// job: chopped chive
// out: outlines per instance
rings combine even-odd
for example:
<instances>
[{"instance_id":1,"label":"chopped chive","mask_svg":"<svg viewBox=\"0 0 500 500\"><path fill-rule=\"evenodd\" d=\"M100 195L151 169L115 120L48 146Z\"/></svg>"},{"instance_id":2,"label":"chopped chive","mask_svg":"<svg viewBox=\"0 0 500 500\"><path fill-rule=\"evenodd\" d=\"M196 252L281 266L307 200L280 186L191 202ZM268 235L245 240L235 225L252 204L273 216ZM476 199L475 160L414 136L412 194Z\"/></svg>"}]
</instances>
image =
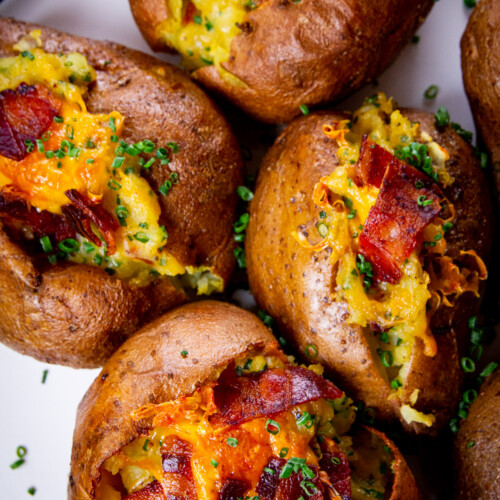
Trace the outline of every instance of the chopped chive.
<instances>
[{"instance_id":1,"label":"chopped chive","mask_svg":"<svg viewBox=\"0 0 500 500\"><path fill-rule=\"evenodd\" d=\"M328 235L329 231L329 227L326 223L322 222L320 222L316 225L319 235L324 238Z\"/></svg>"},{"instance_id":2,"label":"chopped chive","mask_svg":"<svg viewBox=\"0 0 500 500\"><path fill-rule=\"evenodd\" d=\"M143 232L138 232L133 235L134 239L142 243L146 243L149 241L149 237Z\"/></svg>"},{"instance_id":3,"label":"chopped chive","mask_svg":"<svg viewBox=\"0 0 500 500\"><path fill-rule=\"evenodd\" d=\"M112 163L111 168L115 169L120 167L123 165L125 158L123 157L118 156L114 158Z\"/></svg>"},{"instance_id":4,"label":"chopped chive","mask_svg":"<svg viewBox=\"0 0 500 500\"><path fill-rule=\"evenodd\" d=\"M235 257L239 268L246 268L246 258L244 249L240 247L237 247L237 248L233 250L233 254Z\"/></svg>"},{"instance_id":5,"label":"chopped chive","mask_svg":"<svg viewBox=\"0 0 500 500\"><path fill-rule=\"evenodd\" d=\"M434 116L435 118L435 123L437 127L443 127L449 124L450 120L450 116L448 110L444 107L439 107L437 111Z\"/></svg>"},{"instance_id":6,"label":"chopped chive","mask_svg":"<svg viewBox=\"0 0 500 500\"><path fill-rule=\"evenodd\" d=\"M496 362L490 362L482 371L480 374L481 377L487 377L493 373L497 368L498 367L498 363Z\"/></svg>"},{"instance_id":7,"label":"chopped chive","mask_svg":"<svg viewBox=\"0 0 500 500\"><path fill-rule=\"evenodd\" d=\"M41 383L44 384L46 383L47 378L48 374L48 370L47 369L43 371Z\"/></svg>"},{"instance_id":8,"label":"chopped chive","mask_svg":"<svg viewBox=\"0 0 500 500\"><path fill-rule=\"evenodd\" d=\"M19 459L10 465L10 467L13 471L14 470L18 468L25 463L25 460L22 458Z\"/></svg>"},{"instance_id":9,"label":"chopped chive","mask_svg":"<svg viewBox=\"0 0 500 500\"><path fill-rule=\"evenodd\" d=\"M237 193L243 201L250 202L253 198L253 193L250 189L245 186L238 186L237 191Z\"/></svg>"},{"instance_id":10,"label":"chopped chive","mask_svg":"<svg viewBox=\"0 0 500 500\"><path fill-rule=\"evenodd\" d=\"M318 351L317 347L313 344L309 344L305 347L304 351L305 355L309 358L316 358L318 355Z\"/></svg>"},{"instance_id":11,"label":"chopped chive","mask_svg":"<svg viewBox=\"0 0 500 500\"><path fill-rule=\"evenodd\" d=\"M471 358L467 357L462 357L460 363L462 368L464 372L469 373L471 373L475 371L475 363Z\"/></svg>"},{"instance_id":12,"label":"chopped chive","mask_svg":"<svg viewBox=\"0 0 500 500\"><path fill-rule=\"evenodd\" d=\"M280 432L281 428L279 423L274 420L270 419L269 418L266 422L265 427L267 432L273 435L277 435Z\"/></svg>"},{"instance_id":13,"label":"chopped chive","mask_svg":"<svg viewBox=\"0 0 500 500\"><path fill-rule=\"evenodd\" d=\"M228 440L226 441L229 446L234 448L237 447L238 443L238 439L230 437L226 439Z\"/></svg>"},{"instance_id":14,"label":"chopped chive","mask_svg":"<svg viewBox=\"0 0 500 500\"><path fill-rule=\"evenodd\" d=\"M424 97L429 100L433 99L438 95L439 89L437 85L432 85L428 87L424 93Z\"/></svg>"},{"instance_id":15,"label":"chopped chive","mask_svg":"<svg viewBox=\"0 0 500 500\"><path fill-rule=\"evenodd\" d=\"M172 187L172 185L171 181L167 180L158 188L158 190L162 195L166 196Z\"/></svg>"},{"instance_id":16,"label":"chopped chive","mask_svg":"<svg viewBox=\"0 0 500 500\"><path fill-rule=\"evenodd\" d=\"M49 236L43 236L40 240L41 245L44 252L48 253L52 251L53 249Z\"/></svg>"},{"instance_id":17,"label":"chopped chive","mask_svg":"<svg viewBox=\"0 0 500 500\"><path fill-rule=\"evenodd\" d=\"M65 253L73 253L79 250L79 245L78 241L72 238L68 238L58 243L58 246L61 251Z\"/></svg>"}]
</instances>

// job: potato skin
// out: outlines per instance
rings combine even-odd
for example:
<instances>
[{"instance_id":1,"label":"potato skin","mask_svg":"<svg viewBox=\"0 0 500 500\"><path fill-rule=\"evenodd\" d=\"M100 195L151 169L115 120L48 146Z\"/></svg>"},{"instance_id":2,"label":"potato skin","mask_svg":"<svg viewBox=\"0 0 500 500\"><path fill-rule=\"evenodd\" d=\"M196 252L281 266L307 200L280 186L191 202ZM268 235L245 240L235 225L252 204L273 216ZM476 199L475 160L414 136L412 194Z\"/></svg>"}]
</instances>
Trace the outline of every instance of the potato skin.
<instances>
[{"instance_id":1,"label":"potato skin","mask_svg":"<svg viewBox=\"0 0 500 500\"><path fill-rule=\"evenodd\" d=\"M330 295L335 284L335 271L329 263L329 249L313 252L299 245L291 235L300 226L314 231L320 209L312 201L313 188L322 176L329 174L338 164L336 143L324 136L322 124L347 118L351 115L335 112L321 112L296 120L285 129L263 161L250 211L250 219L246 241L246 256L251 289L257 301L277 322L282 331L304 358L304 347L314 343L319 353L315 360L326 366L328 374L353 397L363 400L367 406L376 408L378 418L389 421L401 419L407 430L418 433L434 433L448 421L460 395L459 391L463 375L458 362L468 340L467 318L477 311L480 302L469 293L462 296L454 308L441 307L431 320L431 327L438 345L438 354L433 358L425 357L419 338L412 352L411 367L403 397L406 403L416 387L420 389L416 410L436 414L436 422L431 429L416 423L409 425L402 420L398 400L388 401L390 387L371 338L361 327L344 323L348 313L344 303L332 301ZM413 121L419 121L423 129L450 151L449 170L456 181L444 193L455 206L456 216L454 227L447 235L448 251L453 254L460 250L473 249L485 260L491 247L492 231L492 211L486 182L470 146L449 127L439 132L434 125L434 116L409 109L405 114Z\"/></svg>"},{"instance_id":2,"label":"potato skin","mask_svg":"<svg viewBox=\"0 0 500 500\"><path fill-rule=\"evenodd\" d=\"M13 55L12 45L33 29L41 28L44 47L47 52L82 52L97 72L97 82L91 87L86 102L91 113L108 113L116 109L125 116L124 139L129 142L151 139L162 145L174 140L181 148L168 168L155 164L148 173L147 178L154 191L166 180L170 170L178 172L179 182L167 196L158 196L162 211L160 223L166 226L169 236L168 247L177 259L185 265L208 266L226 282L233 267L232 226L236 201L236 188L242 181L242 162L238 145L226 122L210 99L179 70L144 54L113 43L96 41L9 19L0 18L0 56ZM58 264L48 268L40 267L35 260L10 239L0 226L0 340L14 349L43 361L78 367L100 367L109 356L141 323L154 318L169 309L188 301L188 296L164 279L140 288L107 275L102 269L72 264Z\"/></svg>"},{"instance_id":3,"label":"potato skin","mask_svg":"<svg viewBox=\"0 0 500 500\"><path fill-rule=\"evenodd\" d=\"M69 500L92 500L100 475L99 468L105 460L136 438L148 431L152 422L145 420L135 423L130 416L131 412L145 404L165 402L193 392L201 385L215 376L217 368L228 364L237 357L247 354L251 356L262 351L268 346L276 342L269 329L254 315L230 304L212 301L204 301L183 306L164 315L142 329L124 343L107 362L79 405L74 433L68 496ZM395 474L392 500L418 500L420 496L413 475L396 446L379 431L367 428L386 442L395 456ZM181 355L182 349L188 352L186 358Z\"/></svg>"},{"instance_id":4,"label":"potato skin","mask_svg":"<svg viewBox=\"0 0 500 500\"><path fill-rule=\"evenodd\" d=\"M257 120L274 123L286 122L300 114L299 105L304 104L310 106L332 101L338 101L379 75L395 58L410 39L433 5L433 0L382 0L378 2L368 2L364 0L303 0L299 3L288 0L256 0L258 8L249 12L243 23L242 32L231 41L229 60L221 65L244 82L245 86L233 86L221 78L215 66L206 66L195 71L192 75L207 88L223 95ZM169 15L165 0L130 0L132 12L141 31L154 50L166 49L157 34L158 25Z\"/></svg>"},{"instance_id":5,"label":"potato skin","mask_svg":"<svg viewBox=\"0 0 500 500\"><path fill-rule=\"evenodd\" d=\"M500 410L500 372L498 368L482 385L477 399L470 407L468 416L461 424L455 443L454 455L455 463L456 483L455 498L463 500L495 500L500 498L500 423L498 417ZM474 446L468 447L469 442L474 442Z\"/></svg>"},{"instance_id":6,"label":"potato skin","mask_svg":"<svg viewBox=\"0 0 500 500\"><path fill-rule=\"evenodd\" d=\"M500 0L481 0L473 10L461 41L461 59L464 85L473 113L477 128L487 148L491 154L493 170L497 191L500 191L500 38Z\"/></svg>"}]
</instances>

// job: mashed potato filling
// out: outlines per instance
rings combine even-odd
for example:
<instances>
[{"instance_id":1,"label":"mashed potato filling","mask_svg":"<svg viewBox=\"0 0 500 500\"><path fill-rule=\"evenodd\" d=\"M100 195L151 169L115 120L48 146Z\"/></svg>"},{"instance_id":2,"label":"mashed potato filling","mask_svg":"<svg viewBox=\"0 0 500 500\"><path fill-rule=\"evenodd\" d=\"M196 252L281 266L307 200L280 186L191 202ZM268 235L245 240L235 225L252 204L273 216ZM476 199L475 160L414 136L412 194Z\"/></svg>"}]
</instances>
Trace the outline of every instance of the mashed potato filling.
<instances>
[{"instance_id":1,"label":"mashed potato filling","mask_svg":"<svg viewBox=\"0 0 500 500\"><path fill-rule=\"evenodd\" d=\"M133 418L154 417L154 427L147 435L136 439L105 461L102 467L102 479L98 487L97 500L120 500L125 494L136 493L155 482L162 484L164 493L175 495L179 488L189 498L218 500L228 477L246 483L245 498L260 498L257 484L273 458L303 460L307 466L319 467L322 453L320 444L332 439L333 446L347 457L351 471L351 487L354 500L373 498L375 493L380 499L391 485L394 456L381 439L367 432L353 446L353 439L347 434L353 423L355 415L352 401L345 396L334 400L321 398L311 402L294 406L269 418L265 416L252 419L236 425L222 426L216 424L209 418L219 412L213 402L211 384L197 390L193 395L159 405L149 405L134 412ZM242 377L275 369L283 370L285 366L282 357L258 355L252 358L241 358L232 368ZM180 466L173 466L175 450L183 454L183 478L179 478ZM314 486L304 484L305 480L301 483L307 498L307 491L312 492ZM190 486L186 481L191 473L193 478ZM186 472L186 460L189 460L190 473Z\"/></svg>"},{"instance_id":2,"label":"mashed potato filling","mask_svg":"<svg viewBox=\"0 0 500 500\"><path fill-rule=\"evenodd\" d=\"M57 114L41 139L25 141L27 155L19 161L0 155L0 192L11 193L25 201L30 210L63 216L64 208L72 203L65 193L76 191L91 203L101 206L114 218L116 228L112 234L117 249L110 252L98 228L93 224L92 229L102 242L100 246L77 231L77 236L57 243L46 235L41 241L43 249L52 263L62 259L101 267L107 272L138 286L143 286L160 276L175 277L175 286L193 288L204 294L222 290L224 282L207 268L184 267L167 249L168 234L166 228L160 224L161 209L158 196L166 196L180 180L174 171L156 195L140 172L156 162L168 164L179 150L177 144L171 142L164 147L157 147L151 140L129 145L121 139L124 119L120 113L92 114L87 111L84 100L88 87L96 78L96 73L82 54L48 54L41 47L40 30L35 30L14 48L19 52L17 56L0 58L0 91L15 90L21 85L38 86L48 89L58 107ZM143 153L156 156L149 161L141 157ZM23 232L24 236L33 238L28 226Z\"/></svg>"},{"instance_id":3,"label":"mashed potato filling","mask_svg":"<svg viewBox=\"0 0 500 500\"><path fill-rule=\"evenodd\" d=\"M437 350L435 341L429 328L428 304L432 296L429 286L430 280L429 274L425 271L420 257L422 245L418 245L401 266L402 276L394 285L383 281L373 285L370 277L371 265L360 258L358 239L367 218L379 195L379 189L371 184L356 185L356 164L359 158L362 138L366 136L380 146L405 161L405 155L420 151L421 168L443 187L454 181L446 169L449 154L421 130L419 123L412 123L395 108L392 99L388 99L381 93L367 100L361 108L355 112L352 119L332 124L325 124L323 130L327 136L337 141L339 148L337 153L340 164L331 174L323 178L315 187L314 198L321 209L317 228L320 239L318 243L312 244L300 233L293 234L301 244L316 250L327 248L331 250L330 263L337 268L335 289L333 293L335 299L346 303L349 313L346 322L370 329L376 340L381 369L387 373L392 390L392 396L402 396L412 350L417 338L422 340L426 355L433 356ZM444 250L446 245L442 220L438 217L424 229L424 246ZM411 408L415 401L407 403L408 408L403 415L408 422L418 421L431 426L434 421L433 415L424 415Z\"/></svg>"},{"instance_id":4,"label":"mashed potato filling","mask_svg":"<svg viewBox=\"0 0 500 500\"><path fill-rule=\"evenodd\" d=\"M215 65L224 77L237 80L220 66L228 59L232 39L241 31L240 27L248 12L254 4L246 0L167 0L168 17L157 29L158 38L177 50L182 55L184 63L189 70L209 65Z\"/></svg>"}]
</instances>

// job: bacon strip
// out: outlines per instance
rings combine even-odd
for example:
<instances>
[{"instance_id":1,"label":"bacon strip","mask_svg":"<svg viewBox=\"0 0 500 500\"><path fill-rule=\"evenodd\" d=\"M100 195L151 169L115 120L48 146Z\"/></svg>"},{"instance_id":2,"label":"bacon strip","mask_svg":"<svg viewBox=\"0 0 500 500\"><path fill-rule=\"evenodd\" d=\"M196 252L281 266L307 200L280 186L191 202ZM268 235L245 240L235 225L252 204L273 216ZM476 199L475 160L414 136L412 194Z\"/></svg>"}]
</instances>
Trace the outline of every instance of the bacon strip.
<instances>
[{"instance_id":1,"label":"bacon strip","mask_svg":"<svg viewBox=\"0 0 500 500\"><path fill-rule=\"evenodd\" d=\"M96 245L100 247L102 243L99 237L92 229L91 223L95 224L101 233L104 240L107 246L107 251L108 255L112 255L116 250L116 243L114 239L114 233L119 227L117 220L112 217L100 203L94 203L75 189L64 192L73 204L63 206L63 212L70 218L77 229L77 232L91 241Z\"/></svg>"},{"instance_id":2,"label":"bacon strip","mask_svg":"<svg viewBox=\"0 0 500 500\"><path fill-rule=\"evenodd\" d=\"M242 377L238 377L232 365L222 373L214 390L214 401L219 412L211 416L211 421L231 425L236 425L249 420L282 412L293 406L322 398L335 399L342 396L342 392L335 386L310 370L300 367L288 367L284 369L274 369Z\"/></svg>"},{"instance_id":3,"label":"bacon strip","mask_svg":"<svg viewBox=\"0 0 500 500\"><path fill-rule=\"evenodd\" d=\"M344 500L352 500L352 495L350 479L351 473L348 461L346 456L334 442L330 439L325 439L322 446L323 455L319 462L320 468L321 470L326 472L331 484L338 495Z\"/></svg>"},{"instance_id":4,"label":"bacon strip","mask_svg":"<svg viewBox=\"0 0 500 500\"><path fill-rule=\"evenodd\" d=\"M0 154L8 158L19 161L28 155L26 141L34 142L51 126L54 117L60 109L61 103L51 94L47 88L41 85L29 86L22 82L15 90L9 89L0 92Z\"/></svg>"},{"instance_id":5,"label":"bacon strip","mask_svg":"<svg viewBox=\"0 0 500 500\"><path fill-rule=\"evenodd\" d=\"M75 228L67 218L47 211L43 211L39 212L33 209L30 209L24 199L5 190L0 196L0 218L4 218L8 220L18 221L28 225L37 237L49 236L54 237L57 242L61 241L67 238L73 238L77 235Z\"/></svg>"},{"instance_id":6,"label":"bacon strip","mask_svg":"<svg viewBox=\"0 0 500 500\"><path fill-rule=\"evenodd\" d=\"M191 23L194 19L194 15L196 14L197 10L195 5L190 1L187 6L186 9L184 17L182 22L184 26L185 25Z\"/></svg>"},{"instance_id":7,"label":"bacon strip","mask_svg":"<svg viewBox=\"0 0 500 500\"><path fill-rule=\"evenodd\" d=\"M356 165L356 180L358 185L373 185L379 189L387 169L387 165L391 162L394 157L389 151L379 146L365 135L362 140L360 150L360 154L359 159Z\"/></svg>"},{"instance_id":8,"label":"bacon strip","mask_svg":"<svg viewBox=\"0 0 500 500\"><path fill-rule=\"evenodd\" d=\"M0 218L22 222L30 226L36 237L50 236L58 242L68 238L74 238L77 232L100 247L102 242L92 229L91 223L95 224L101 232L107 245L107 252L111 255L116 250L116 246L113 232L119 227L118 223L106 210L101 204L92 205L90 201L75 190L69 191L65 194L75 204L63 206L63 216L46 211L38 211L30 207L20 194L4 190L0 195Z\"/></svg>"},{"instance_id":9,"label":"bacon strip","mask_svg":"<svg viewBox=\"0 0 500 500\"><path fill-rule=\"evenodd\" d=\"M246 492L250 489L250 485L246 482L238 479L232 478L227 478L219 494L220 500L237 500L243 498Z\"/></svg>"},{"instance_id":10,"label":"bacon strip","mask_svg":"<svg viewBox=\"0 0 500 500\"><path fill-rule=\"evenodd\" d=\"M364 138L359 161L357 167L358 177L375 185L380 181L381 188L375 204L371 209L359 238L360 252L373 266L375 280L396 283L402 276L400 266L421 240L424 228L440 213L442 196L439 189L428 176L411 166L399 160L368 139ZM381 173L385 169L381 182Z\"/></svg>"}]
</instances>

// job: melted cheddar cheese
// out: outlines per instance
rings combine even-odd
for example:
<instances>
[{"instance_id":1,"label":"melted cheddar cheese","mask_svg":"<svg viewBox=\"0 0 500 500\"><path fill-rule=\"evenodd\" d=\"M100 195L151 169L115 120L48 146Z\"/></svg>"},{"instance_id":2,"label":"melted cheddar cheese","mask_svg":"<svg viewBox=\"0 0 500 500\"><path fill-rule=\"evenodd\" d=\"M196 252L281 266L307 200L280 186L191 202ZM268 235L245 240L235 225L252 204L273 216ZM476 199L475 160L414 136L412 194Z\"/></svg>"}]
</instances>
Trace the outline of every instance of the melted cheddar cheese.
<instances>
[{"instance_id":1,"label":"melted cheddar cheese","mask_svg":"<svg viewBox=\"0 0 500 500\"><path fill-rule=\"evenodd\" d=\"M184 63L188 69L193 69L214 64L225 78L231 78L236 84L240 81L221 67L221 63L227 61L232 40L240 31L239 26L243 21L248 11L249 2L245 0L167 0L167 6L169 15L157 29L157 37L174 48L182 55Z\"/></svg>"},{"instance_id":2,"label":"melted cheddar cheese","mask_svg":"<svg viewBox=\"0 0 500 500\"><path fill-rule=\"evenodd\" d=\"M143 418L153 411L155 425L160 423L145 436L138 438L105 461L102 467L103 478L99 486L96 500L118 500L122 496L111 485L116 477L121 478L121 484L128 494L139 491L155 480L163 484L165 492L170 492L171 484L162 467L162 452L168 452L164 445L179 439L189 444L192 450L190 461L197 497L204 500L218 500L220 492L226 478L235 477L252 486L245 494L250 498L257 498L256 487L264 469L272 457L290 458L295 457L306 459L307 465L318 466L320 454L318 443L322 436L334 439L342 451L346 453L353 468L351 483L354 500L368 499L372 490L382 495L387 487L386 470L392 466L394 458L381 439L372 436L369 443L363 436L363 445L353 448L353 439L346 434L352 426L355 415L351 400L345 397L334 400L319 399L312 402L295 406L272 417L274 424L279 426L279 432L270 432L268 428L268 417L255 418L235 426L214 426L208 418L217 411L209 397L205 386L190 396L153 407L149 405L133 413L133 418ZM235 365L243 370L242 375L262 369L285 366L280 358L272 356L258 356L252 359L241 359ZM310 425L302 424L299 419L307 413L313 417Z\"/></svg>"},{"instance_id":3,"label":"melted cheddar cheese","mask_svg":"<svg viewBox=\"0 0 500 500\"><path fill-rule=\"evenodd\" d=\"M98 247L79 234L71 243L71 252L49 256L54 259L61 256L73 262L102 267L109 273L138 286L146 285L159 276L173 277L175 286L196 288L199 293L209 294L214 291L222 291L223 285L222 279L212 274L209 268L182 265L167 249L168 233L160 223L161 210L158 198L140 172L146 162L140 156L141 152L152 153L157 149L150 140L132 146L121 140L124 118L116 111L106 114L92 114L87 111L84 100L89 86L96 78L96 73L82 54L48 54L41 48L40 31L36 30L19 42L15 48L20 53L16 56L0 58L0 91L17 88L21 84L45 86L60 103L60 108L54 121L40 139L27 145L28 155L19 162L0 155L0 190L10 191L23 198L31 209L62 215L64 206L71 203L65 191L74 190L94 202L99 202L121 225L114 233L117 250L109 256L105 243ZM158 161L176 153L176 147L173 143L156 151ZM169 190L180 180L174 171L170 175ZM28 228L23 235L29 236Z\"/></svg>"}]
</instances>

